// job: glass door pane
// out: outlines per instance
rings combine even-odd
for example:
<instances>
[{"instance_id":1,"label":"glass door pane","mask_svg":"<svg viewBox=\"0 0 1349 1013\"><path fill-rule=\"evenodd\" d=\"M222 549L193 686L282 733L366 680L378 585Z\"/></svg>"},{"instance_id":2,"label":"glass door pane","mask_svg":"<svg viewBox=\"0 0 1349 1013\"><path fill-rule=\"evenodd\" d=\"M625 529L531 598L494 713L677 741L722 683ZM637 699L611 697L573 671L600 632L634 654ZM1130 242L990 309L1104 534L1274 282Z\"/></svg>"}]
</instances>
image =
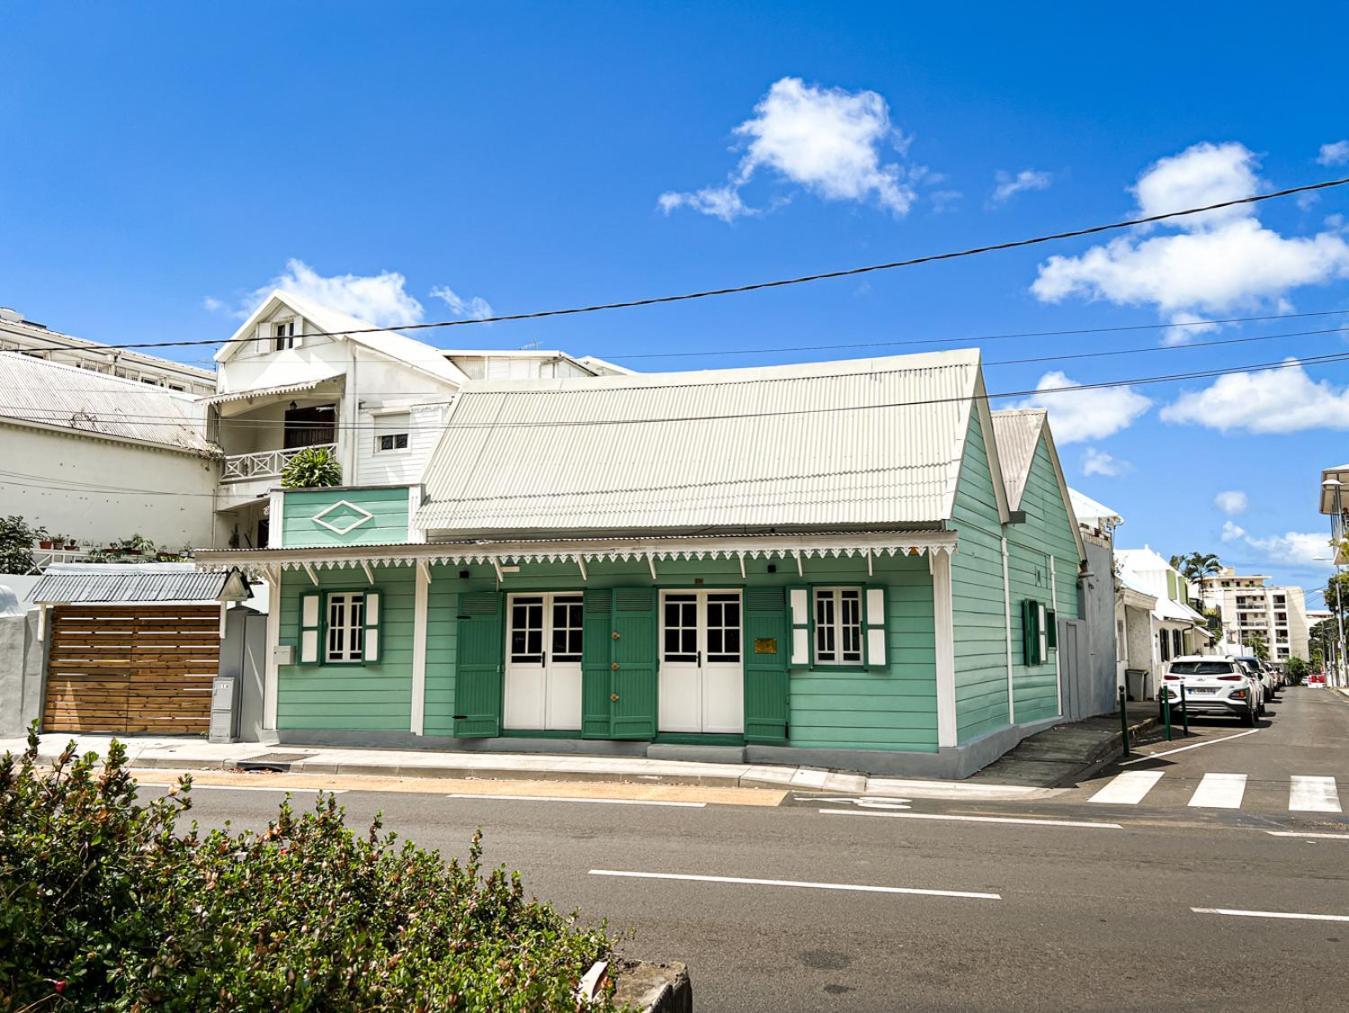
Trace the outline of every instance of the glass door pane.
<instances>
[{"instance_id":1,"label":"glass door pane","mask_svg":"<svg viewBox=\"0 0 1349 1013\"><path fill-rule=\"evenodd\" d=\"M698 649L697 594L666 594L663 606L664 634L663 657L666 662L696 662Z\"/></svg>"},{"instance_id":2,"label":"glass door pane","mask_svg":"<svg viewBox=\"0 0 1349 1013\"><path fill-rule=\"evenodd\" d=\"M543 663L543 636L544 604L542 596L518 596L511 599L510 620L510 663Z\"/></svg>"},{"instance_id":3,"label":"glass door pane","mask_svg":"<svg viewBox=\"0 0 1349 1013\"><path fill-rule=\"evenodd\" d=\"M741 607L739 595L734 593L714 593L708 595L707 610L707 661L712 662L739 662L741 655Z\"/></svg>"},{"instance_id":4,"label":"glass door pane","mask_svg":"<svg viewBox=\"0 0 1349 1013\"><path fill-rule=\"evenodd\" d=\"M583 599L581 595L555 595L552 602L551 615L551 644L552 660L562 662L579 662L582 656L582 613Z\"/></svg>"}]
</instances>

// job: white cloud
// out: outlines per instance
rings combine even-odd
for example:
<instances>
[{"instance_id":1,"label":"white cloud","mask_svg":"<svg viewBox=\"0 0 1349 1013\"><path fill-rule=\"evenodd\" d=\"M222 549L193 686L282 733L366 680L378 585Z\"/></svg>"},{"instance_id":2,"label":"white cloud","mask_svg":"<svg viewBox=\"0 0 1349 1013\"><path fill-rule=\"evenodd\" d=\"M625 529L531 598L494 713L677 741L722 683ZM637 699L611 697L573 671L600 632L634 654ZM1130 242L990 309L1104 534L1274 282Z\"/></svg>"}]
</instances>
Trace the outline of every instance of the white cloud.
<instances>
[{"instance_id":1,"label":"white cloud","mask_svg":"<svg viewBox=\"0 0 1349 1013\"><path fill-rule=\"evenodd\" d=\"M1317 428L1349 430L1349 387L1337 387L1328 381L1313 381L1296 358L1289 358L1283 368L1227 374L1216 379L1212 385L1202 390L1183 393L1176 401L1162 409L1161 418L1168 422L1197 424L1224 432L1235 430L1264 434L1282 434Z\"/></svg>"},{"instance_id":2,"label":"white cloud","mask_svg":"<svg viewBox=\"0 0 1349 1013\"><path fill-rule=\"evenodd\" d=\"M1194 314L1188 313L1178 313L1172 315L1172 326L1165 329L1162 338L1162 344L1170 346L1185 344L1196 336L1215 331L1219 329L1219 325Z\"/></svg>"},{"instance_id":3,"label":"white cloud","mask_svg":"<svg viewBox=\"0 0 1349 1013\"><path fill-rule=\"evenodd\" d=\"M1293 289L1349 276L1349 244L1334 230L1303 237L1287 237L1261 224L1250 204L1164 222L1173 232L1149 237L1123 236L1093 247L1078 256L1053 256L1042 264L1030 291L1043 302L1056 303L1073 296L1125 305L1150 305L1178 327L1165 336L1170 344L1191 336L1205 315L1279 302ZM1156 163L1141 175L1133 189L1141 215L1156 214L1250 195L1259 189L1255 155L1240 144L1203 144Z\"/></svg>"},{"instance_id":4,"label":"white cloud","mask_svg":"<svg viewBox=\"0 0 1349 1013\"><path fill-rule=\"evenodd\" d=\"M1036 170L1024 169L1014 175L1000 169L995 175L996 185L990 200L995 204L1002 204L1020 192L1044 190L1050 186L1052 178L1050 173Z\"/></svg>"},{"instance_id":5,"label":"white cloud","mask_svg":"<svg viewBox=\"0 0 1349 1013\"><path fill-rule=\"evenodd\" d=\"M1059 388L1075 386L1075 382L1062 372L1052 370L1041 377L1034 394L1016 407L1041 407L1048 410L1051 429L1055 442L1060 445L1105 438L1128 427L1150 407L1151 401L1128 386L1077 390L1055 390Z\"/></svg>"},{"instance_id":6,"label":"white cloud","mask_svg":"<svg viewBox=\"0 0 1349 1013\"><path fill-rule=\"evenodd\" d=\"M1214 498L1214 504L1221 511L1230 516L1234 516L1245 511L1248 506L1248 498L1245 492L1238 490L1220 491Z\"/></svg>"},{"instance_id":7,"label":"white cloud","mask_svg":"<svg viewBox=\"0 0 1349 1013\"><path fill-rule=\"evenodd\" d=\"M866 90L856 92L808 85L798 78L785 77L775 82L755 107L755 115L733 131L746 145L745 152L726 184L692 191L662 193L657 202L666 214L683 206L727 221L754 212L740 198L740 191L761 170L769 170L827 200L872 201L896 215L905 215L915 200L914 181L923 172L885 159L889 149L902 154L906 141L891 124L889 106L880 94Z\"/></svg>"},{"instance_id":8,"label":"white cloud","mask_svg":"<svg viewBox=\"0 0 1349 1013\"><path fill-rule=\"evenodd\" d=\"M460 296L453 290L447 286L438 286L431 289L430 295L445 302L456 316L479 320L485 319L494 315L493 308L489 302L480 297L474 296L467 299Z\"/></svg>"},{"instance_id":9,"label":"white cloud","mask_svg":"<svg viewBox=\"0 0 1349 1013\"><path fill-rule=\"evenodd\" d=\"M1224 523L1221 534L1222 541L1229 543L1240 542L1263 554L1267 561L1283 565L1317 565L1330 568L1332 553L1327 535L1322 532L1287 532L1283 534L1257 538L1229 520Z\"/></svg>"},{"instance_id":10,"label":"white cloud","mask_svg":"<svg viewBox=\"0 0 1349 1013\"><path fill-rule=\"evenodd\" d=\"M220 300L210 296L205 296L202 301L203 308L210 312L218 312L225 309L226 304Z\"/></svg>"},{"instance_id":11,"label":"white cloud","mask_svg":"<svg viewBox=\"0 0 1349 1013\"><path fill-rule=\"evenodd\" d=\"M424 306L406 291L406 278L399 272L388 272L367 276L348 274L324 277L298 258L288 260L284 272L249 295L237 315L246 317L274 288L289 292L381 327L396 327L419 322L424 317Z\"/></svg>"},{"instance_id":12,"label":"white cloud","mask_svg":"<svg viewBox=\"0 0 1349 1013\"><path fill-rule=\"evenodd\" d=\"M1108 477L1117 477L1129 469L1129 463L1115 458L1109 453L1090 446L1085 452L1081 462L1081 470L1084 475L1098 475Z\"/></svg>"},{"instance_id":13,"label":"white cloud","mask_svg":"<svg viewBox=\"0 0 1349 1013\"><path fill-rule=\"evenodd\" d=\"M1322 165L1329 166L1349 163L1349 140L1341 140L1336 142L1321 145L1317 161Z\"/></svg>"}]
</instances>

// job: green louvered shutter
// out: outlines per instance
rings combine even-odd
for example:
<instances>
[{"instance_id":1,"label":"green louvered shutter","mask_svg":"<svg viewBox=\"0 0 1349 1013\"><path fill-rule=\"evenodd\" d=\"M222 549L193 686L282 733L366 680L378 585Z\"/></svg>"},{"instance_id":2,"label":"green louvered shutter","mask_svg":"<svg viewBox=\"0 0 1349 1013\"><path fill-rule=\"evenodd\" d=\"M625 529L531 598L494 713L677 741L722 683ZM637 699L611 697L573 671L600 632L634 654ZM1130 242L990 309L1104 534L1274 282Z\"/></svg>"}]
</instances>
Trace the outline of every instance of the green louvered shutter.
<instances>
[{"instance_id":1,"label":"green louvered shutter","mask_svg":"<svg viewBox=\"0 0 1349 1013\"><path fill-rule=\"evenodd\" d=\"M610 676L611 647L613 643L611 618L612 592L605 590L586 590L584 594L583 617L582 678L582 720L581 733L583 738L608 739L611 731Z\"/></svg>"},{"instance_id":2,"label":"green louvered shutter","mask_svg":"<svg viewBox=\"0 0 1349 1013\"><path fill-rule=\"evenodd\" d=\"M382 609L382 594L379 590L371 588L365 592L363 613L364 625L362 659L364 663L379 663L382 646L380 628Z\"/></svg>"},{"instance_id":3,"label":"green louvered shutter","mask_svg":"<svg viewBox=\"0 0 1349 1013\"><path fill-rule=\"evenodd\" d=\"M1022 622L1023 660L1024 666L1033 667L1042 663L1039 657L1039 630L1038 626L1039 612L1039 607L1037 602L1031 599L1024 599L1022 603L1021 613Z\"/></svg>"},{"instance_id":4,"label":"green louvered shutter","mask_svg":"<svg viewBox=\"0 0 1349 1013\"><path fill-rule=\"evenodd\" d=\"M1053 650L1057 650L1057 614L1055 610L1046 610L1046 641L1048 649Z\"/></svg>"},{"instance_id":5,"label":"green louvered shutter","mask_svg":"<svg viewBox=\"0 0 1349 1013\"><path fill-rule=\"evenodd\" d=\"M459 737L492 737L500 734L504 647L502 594L496 592L468 592L460 595L459 603L455 695L454 734Z\"/></svg>"},{"instance_id":6,"label":"green louvered shutter","mask_svg":"<svg viewBox=\"0 0 1349 1013\"><path fill-rule=\"evenodd\" d=\"M781 587L747 588L744 593L744 731L746 743L785 744L788 736L789 692L787 667L790 628L784 591Z\"/></svg>"},{"instance_id":7,"label":"green louvered shutter","mask_svg":"<svg viewBox=\"0 0 1349 1013\"><path fill-rule=\"evenodd\" d=\"M610 695L611 708L610 737L617 739L651 739L655 737L657 721L657 591L652 588L618 588L613 591L611 618L612 638L610 670Z\"/></svg>"},{"instance_id":8,"label":"green louvered shutter","mask_svg":"<svg viewBox=\"0 0 1349 1013\"><path fill-rule=\"evenodd\" d=\"M868 668L877 669L887 668L889 663L886 627L887 610L886 605L886 587L879 585L871 585L863 588L863 631L865 664Z\"/></svg>"}]
</instances>

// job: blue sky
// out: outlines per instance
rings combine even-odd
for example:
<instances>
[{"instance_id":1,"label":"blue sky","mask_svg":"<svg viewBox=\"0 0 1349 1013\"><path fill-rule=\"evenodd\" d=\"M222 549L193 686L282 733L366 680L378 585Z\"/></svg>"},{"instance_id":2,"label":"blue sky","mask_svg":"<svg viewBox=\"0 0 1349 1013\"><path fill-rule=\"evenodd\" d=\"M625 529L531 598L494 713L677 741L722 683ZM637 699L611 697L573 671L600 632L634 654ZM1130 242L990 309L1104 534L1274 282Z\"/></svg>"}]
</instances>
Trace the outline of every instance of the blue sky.
<instances>
[{"instance_id":1,"label":"blue sky","mask_svg":"<svg viewBox=\"0 0 1349 1013\"><path fill-rule=\"evenodd\" d=\"M1349 67L1342 55L1349 15L1341 5L1303 5L1295 18L1270 18L1267 6L1131 5L1127 20L1087 11L1028 12L1024 6L716 4L234 4L222 5L7 4L0 13L5 68L0 93L0 301L52 326L101 341L227 337L250 294L280 278L390 323L525 310L710 287L893 259L1101 222L1204 198L1349 175ZM1086 240L754 295L528 324L498 324L419 335L446 346L559 347L653 369L846 357L854 351L753 353L760 349L1190 321L1349 308L1348 188L1242 215L1093 242ZM1049 403L1069 482L1125 515L1120 544L1215 551L1235 564L1312 587L1323 577L1317 470L1349 459L1349 363L1135 389ZM1181 344L1179 348L1110 357L987 367L990 391L1017 391L1057 381L1093 382L1349 351L1338 333L1205 348L1193 343L1338 326L1345 317L982 342L987 361Z\"/></svg>"}]
</instances>

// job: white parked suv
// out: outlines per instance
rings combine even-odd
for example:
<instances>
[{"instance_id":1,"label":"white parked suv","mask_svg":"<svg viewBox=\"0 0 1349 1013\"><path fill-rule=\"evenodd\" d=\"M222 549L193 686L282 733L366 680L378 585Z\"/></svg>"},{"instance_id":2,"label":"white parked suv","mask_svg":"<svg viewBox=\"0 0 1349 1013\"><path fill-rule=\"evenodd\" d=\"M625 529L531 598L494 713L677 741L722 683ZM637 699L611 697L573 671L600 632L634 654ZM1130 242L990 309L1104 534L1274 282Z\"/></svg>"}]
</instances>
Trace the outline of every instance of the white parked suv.
<instances>
[{"instance_id":1,"label":"white parked suv","mask_svg":"<svg viewBox=\"0 0 1349 1013\"><path fill-rule=\"evenodd\" d=\"M1181 705L1181 688L1183 684L1186 708L1190 714L1225 714L1238 717L1244 724L1253 727L1262 708L1263 690L1260 679L1236 659L1216 656L1182 656L1171 661L1164 677L1163 689L1173 708Z\"/></svg>"},{"instance_id":2,"label":"white parked suv","mask_svg":"<svg viewBox=\"0 0 1349 1013\"><path fill-rule=\"evenodd\" d=\"M1276 690L1276 678L1272 667L1253 656L1233 656L1233 659L1245 666L1245 668L1258 678L1261 686L1261 692L1260 713L1264 713L1266 703L1274 702Z\"/></svg>"}]
</instances>

